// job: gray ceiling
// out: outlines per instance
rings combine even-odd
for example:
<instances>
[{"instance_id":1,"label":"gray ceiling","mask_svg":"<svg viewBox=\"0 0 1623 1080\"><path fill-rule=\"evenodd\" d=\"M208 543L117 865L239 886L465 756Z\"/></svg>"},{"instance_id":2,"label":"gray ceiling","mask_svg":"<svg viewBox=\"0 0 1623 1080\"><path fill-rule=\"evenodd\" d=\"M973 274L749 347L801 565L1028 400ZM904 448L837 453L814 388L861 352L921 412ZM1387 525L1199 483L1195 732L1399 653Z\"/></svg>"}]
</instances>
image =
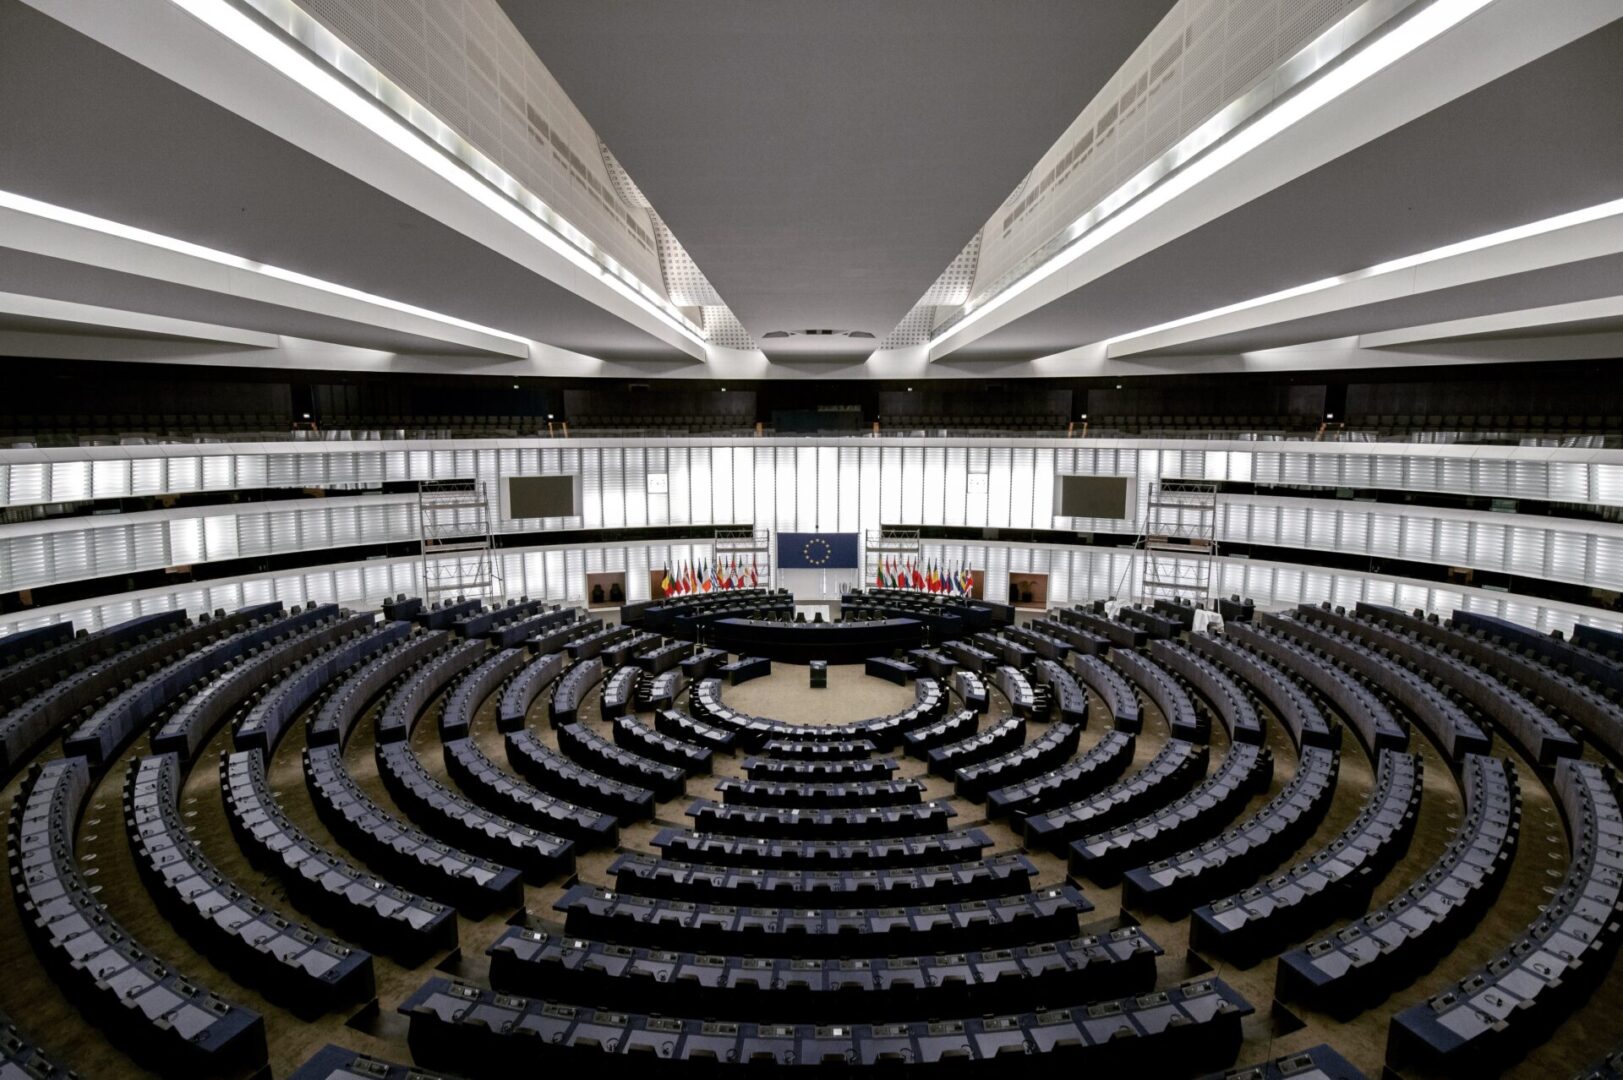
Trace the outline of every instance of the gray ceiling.
<instances>
[{"instance_id":1,"label":"gray ceiling","mask_svg":"<svg viewBox=\"0 0 1623 1080\"><path fill-rule=\"evenodd\" d=\"M768 330L830 327L888 333L1172 1L1024 0L1019 4L956 0L503 0L513 18L783 373L853 376L876 341L838 338L761 339ZM699 364L613 315L16 0L0 0L0 187L168 234L660 374L698 374ZM1619 21L1272 192L948 356L935 375L987 377L1036 356L1623 195L1623 21ZM405 352L454 350L396 333L58 260L0 256L0 289ZM1623 291L1617 260L1593 260L1561 269L1292 323L1161 353L1165 356L1259 348Z\"/></svg>"},{"instance_id":2,"label":"gray ceiling","mask_svg":"<svg viewBox=\"0 0 1623 1080\"><path fill-rule=\"evenodd\" d=\"M0 0L0 189L9 190L603 358L689 361L665 343L442 224L16 0ZM227 321L238 309L217 294L191 289L155 288L129 277L123 301L106 276L63 263L47 277L54 296L133 308L146 296L164 297L154 312L209 322ZM403 346L400 336L351 326L336 340L385 350ZM0 265L0 291L39 292L30 279ZM273 328L292 335L313 327L287 313ZM81 296L70 296L75 272L83 278ZM266 325L265 311L240 326Z\"/></svg>"},{"instance_id":3,"label":"gray ceiling","mask_svg":"<svg viewBox=\"0 0 1623 1080\"><path fill-rule=\"evenodd\" d=\"M953 353L950 364L1029 359L1524 223L1623 197L1623 21L1616 22L1263 196ZM1374 321L1361 328L1373 330L1402 325ZM1451 317L1442 313L1414 320L1423 323Z\"/></svg>"},{"instance_id":4,"label":"gray ceiling","mask_svg":"<svg viewBox=\"0 0 1623 1080\"><path fill-rule=\"evenodd\" d=\"M877 342L836 338L761 340L768 331L819 328L868 331L883 339L1172 5L1169 0L745 0L502 0L503 8L768 355L803 353L866 355Z\"/></svg>"}]
</instances>

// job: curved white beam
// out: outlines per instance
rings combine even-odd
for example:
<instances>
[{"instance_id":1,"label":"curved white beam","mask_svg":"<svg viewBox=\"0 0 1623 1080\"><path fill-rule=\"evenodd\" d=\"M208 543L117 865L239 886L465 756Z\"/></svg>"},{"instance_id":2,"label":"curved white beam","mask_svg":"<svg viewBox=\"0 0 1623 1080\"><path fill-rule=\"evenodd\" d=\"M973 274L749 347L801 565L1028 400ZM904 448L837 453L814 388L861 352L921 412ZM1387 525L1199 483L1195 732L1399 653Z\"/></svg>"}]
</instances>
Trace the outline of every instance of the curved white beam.
<instances>
[{"instance_id":1,"label":"curved white beam","mask_svg":"<svg viewBox=\"0 0 1623 1080\"><path fill-rule=\"evenodd\" d=\"M522 359L530 356L530 342L525 338L360 290L10 192L0 191L0 247L316 314L500 356Z\"/></svg>"},{"instance_id":2,"label":"curved white beam","mask_svg":"<svg viewBox=\"0 0 1623 1080\"><path fill-rule=\"evenodd\" d=\"M80 326L93 331L116 331L220 343L259 349L276 348L280 339L275 335L220 325L9 292L0 292L0 315Z\"/></svg>"},{"instance_id":3,"label":"curved white beam","mask_svg":"<svg viewBox=\"0 0 1623 1080\"><path fill-rule=\"evenodd\" d=\"M1623 203L1620 199L1437 248L1330 278L1315 281L1115 337L1105 342L1106 356L1113 359L1140 355L1298 320L1596 258L1623 253Z\"/></svg>"},{"instance_id":4,"label":"curved white beam","mask_svg":"<svg viewBox=\"0 0 1623 1080\"><path fill-rule=\"evenodd\" d=\"M1562 326L1599 320L1623 320L1623 295L1612 296L1429 324L1362 335L1358 338L1358 347L1371 349L1483 336L1525 332L1530 335L1537 331L1558 332Z\"/></svg>"}]
</instances>

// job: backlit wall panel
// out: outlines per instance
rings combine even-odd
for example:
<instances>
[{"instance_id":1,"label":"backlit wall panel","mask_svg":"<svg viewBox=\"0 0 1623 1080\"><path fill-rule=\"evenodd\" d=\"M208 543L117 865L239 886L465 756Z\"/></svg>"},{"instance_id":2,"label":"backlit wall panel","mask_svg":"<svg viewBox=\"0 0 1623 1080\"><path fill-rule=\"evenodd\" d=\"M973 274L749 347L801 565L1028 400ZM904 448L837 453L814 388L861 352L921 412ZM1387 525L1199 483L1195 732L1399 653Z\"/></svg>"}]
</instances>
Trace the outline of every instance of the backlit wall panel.
<instances>
[{"instance_id":1,"label":"backlit wall panel","mask_svg":"<svg viewBox=\"0 0 1623 1080\"><path fill-rule=\"evenodd\" d=\"M148 612L183 607L193 614L277 599L289 604L313 601L375 607L386 597L420 592L418 559L402 558L318 567L127 593L16 614L0 619L0 634L71 618L76 627L93 630ZM1266 608L1327 600L1348 605L1360 600L1439 612L1462 608L1506 617L1543 630L1570 628L1575 621L1612 628L1623 627L1623 619L1606 611L1470 588L1289 564L1218 557L1214 571L1214 587L1218 593L1250 596ZM1050 607L1126 595L1137 580L1139 556L1127 549L1067 548L970 542L925 544L925 559L986 567L985 592L991 598L1006 596L1010 571L1048 573ZM708 555L708 544L609 544L588 549L561 547L503 550L499 558L506 595L540 597L555 603L584 604L586 572L626 571L628 600L648 600L648 571Z\"/></svg>"},{"instance_id":2,"label":"backlit wall panel","mask_svg":"<svg viewBox=\"0 0 1623 1080\"><path fill-rule=\"evenodd\" d=\"M475 477L493 484L508 474L579 474L582 478L582 516L498 523L510 533L673 525L749 524L772 530L868 531L888 524L1120 533L1133 525L1053 516L1054 474L1134 476L1140 516L1156 476L1310 486L1324 496L1224 495L1219 522L1219 541L1347 553L1504 572L1607 588L1623 588L1623 527L1596 522L1335 499L1336 488L1437 492L1610 506L1623 505L1623 454L1585 449L1286 443L1189 444L1148 440L744 439L702 440L448 441L442 444L336 443L74 448L0 451L0 498L11 507L148 495L317 487L336 493L330 499L248 503L114 516L58 517L0 525L0 589L13 590L64 581L281 552L409 540L415 536L414 496L343 495L342 491L385 482ZM665 474L668 491L650 494L648 476Z\"/></svg>"},{"instance_id":3,"label":"backlit wall panel","mask_svg":"<svg viewBox=\"0 0 1623 1080\"><path fill-rule=\"evenodd\" d=\"M1528 461L1501 456L1439 459L1313 449L1280 451L1159 449L1146 444L918 445L874 441L748 440L740 444L524 446L411 449L312 449L192 454L175 447L0 452L0 472L8 499L37 503L76 498L287 484L328 486L473 475L491 481L511 472L582 474L583 514L573 519L524 519L499 523L504 531L525 532L666 525L750 524L778 531L828 529L863 532L887 524L1130 532L1120 521L1053 517L1053 473L1243 479L1252 476L1335 486L1393 485L1402 490L1458 484L1455 490L1520 498L1538 492L1591 503L1613 488L1618 467L1604 461L1562 462L1551 449ZM1459 565L1610 588L1623 587L1618 567L1623 530L1609 524L1330 499L1225 495L1219 519L1219 540ZM409 540L415 524L398 508L414 501L404 496L360 496L373 501L363 513L339 512L356 498L157 512L167 531L161 542L150 539L145 514L0 525L0 587L14 589L117 573L283 551ZM93 454L106 449L153 457L27 462L27 455ZM647 474L661 469L667 477L668 493L649 495ZM1138 512L1142 515L1149 484L1138 483Z\"/></svg>"},{"instance_id":4,"label":"backlit wall panel","mask_svg":"<svg viewBox=\"0 0 1623 1080\"><path fill-rule=\"evenodd\" d=\"M417 537L416 497L409 495L300 500L57 519L0 525L0 591L14 591L70 581L128 574L207 562L352 545L409 542Z\"/></svg>"}]
</instances>

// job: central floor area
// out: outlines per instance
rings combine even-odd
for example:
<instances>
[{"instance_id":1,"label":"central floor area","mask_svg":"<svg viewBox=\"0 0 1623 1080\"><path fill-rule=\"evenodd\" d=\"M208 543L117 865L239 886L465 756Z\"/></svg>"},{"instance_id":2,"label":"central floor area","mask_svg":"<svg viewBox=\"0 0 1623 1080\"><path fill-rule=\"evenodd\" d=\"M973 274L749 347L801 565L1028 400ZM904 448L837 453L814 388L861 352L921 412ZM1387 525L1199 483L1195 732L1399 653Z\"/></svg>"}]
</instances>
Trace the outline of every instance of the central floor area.
<instances>
[{"instance_id":1,"label":"central floor area","mask_svg":"<svg viewBox=\"0 0 1623 1080\"><path fill-rule=\"evenodd\" d=\"M915 701L913 686L898 686L885 680L865 674L863 664L829 665L827 689L809 690L809 668L805 665L775 662L770 675L723 689L723 698L728 705L743 712L788 723L831 724L847 723L897 713Z\"/></svg>"}]
</instances>

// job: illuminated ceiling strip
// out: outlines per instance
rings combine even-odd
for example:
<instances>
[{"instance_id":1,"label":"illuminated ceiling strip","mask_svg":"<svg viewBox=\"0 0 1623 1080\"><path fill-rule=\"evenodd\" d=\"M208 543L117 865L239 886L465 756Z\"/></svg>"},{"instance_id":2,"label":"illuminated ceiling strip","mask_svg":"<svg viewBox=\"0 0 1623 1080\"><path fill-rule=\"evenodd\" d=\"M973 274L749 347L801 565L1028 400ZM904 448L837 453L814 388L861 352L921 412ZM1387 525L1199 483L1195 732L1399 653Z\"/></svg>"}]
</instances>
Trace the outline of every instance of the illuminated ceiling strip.
<instances>
[{"instance_id":1,"label":"illuminated ceiling strip","mask_svg":"<svg viewBox=\"0 0 1623 1080\"><path fill-rule=\"evenodd\" d=\"M483 337L505 356L529 357L532 343L527 338L448 315L154 232L5 191L0 191L0 211L117 240L131 245L197 260L231 271L308 290ZM166 266L149 255L143 263L105 264L107 268L154 278ZM33 236L23 229L0 234L0 246L33 251ZM217 286L204 279L175 281L211 291L235 292L224 283ZM71 248L55 249L48 245L39 253L77 261L92 261L75 257ZM290 308L299 305L238 292L246 298ZM367 321L334 309L317 312L350 321ZM387 328L417 334L412 328L379 322ZM463 334L446 340L469 345Z\"/></svg>"},{"instance_id":2,"label":"illuminated ceiling strip","mask_svg":"<svg viewBox=\"0 0 1623 1080\"><path fill-rule=\"evenodd\" d=\"M180 8L452 184L583 271L595 275L620 295L662 320L699 346L706 345L704 332L579 230L540 200L362 57L289 0L247 0L261 13L317 55L329 68L314 60L226 0L170 0Z\"/></svg>"},{"instance_id":3,"label":"illuminated ceiling strip","mask_svg":"<svg viewBox=\"0 0 1623 1080\"><path fill-rule=\"evenodd\" d=\"M1376 39L1208 149L1217 116L1185 139L1191 146L1176 149L1181 158L1204 152L1156 183L1142 172L1065 230L1067 246L1025 276L940 331L928 344L931 350L1056 273L1261 146L1490 4L1494 0L1438 0ZM1103 216L1121 206L1111 217Z\"/></svg>"},{"instance_id":4,"label":"illuminated ceiling strip","mask_svg":"<svg viewBox=\"0 0 1623 1080\"><path fill-rule=\"evenodd\" d=\"M1172 331L1222 320L1230 316L1345 286L1372 282L1421 267L1468 255L1478 255L1490 250L1623 216L1623 198L1472 238L1347 273L1307 283L1109 338L1102 342L1110 356L1121 356L1235 331L1238 327L1227 325L1196 334L1170 335ZM1477 280L1535 267L1495 267L1479 262ZM1308 312L1290 311L1282 319L1296 318L1355 305L1327 304ZM1252 322L1266 326L1281 319L1267 319ZM1592 257L1595 253L1586 248L1581 257ZM1146 339L1159 337L1164 340L1150 342Z\"/></svg>"}]
</instances>

